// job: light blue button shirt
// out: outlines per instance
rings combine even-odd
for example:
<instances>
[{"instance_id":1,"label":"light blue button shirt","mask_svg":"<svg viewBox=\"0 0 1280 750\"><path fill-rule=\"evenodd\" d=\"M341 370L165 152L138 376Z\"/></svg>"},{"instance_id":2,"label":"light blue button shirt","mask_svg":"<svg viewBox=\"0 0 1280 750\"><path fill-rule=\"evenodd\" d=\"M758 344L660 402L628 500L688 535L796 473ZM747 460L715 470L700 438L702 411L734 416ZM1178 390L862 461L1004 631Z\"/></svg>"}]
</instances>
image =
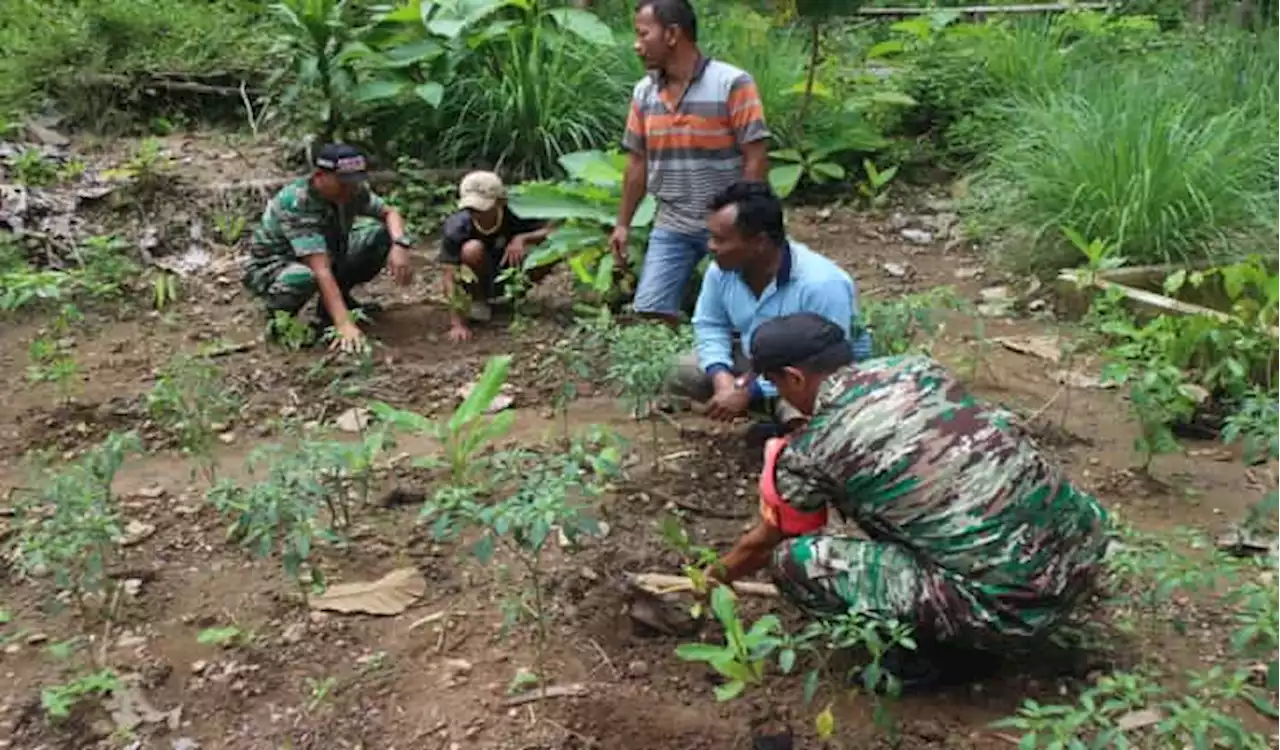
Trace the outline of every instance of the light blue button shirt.
<instances>
[{"instance_id":1,"label":"light blue button shirt","mask_svg":"<svg viewBox=\"0 0 1280 750\"><path fill-rule=\"evenodd\" d=\"M849 275L832 261L812 251L801 243L790 241L777 275L758 298L738 272L725 272L714 263L709 265L703 280L693 319L696 349L700 366L709 373L733 367L733 335L739 334L743 351L749 355L752 337L756 329L767 320L797 313L813 313L826 318L839 326L848 337L857 308L857 296L855 284ZM867 359L871 353L871 338L865 333L852 343L854 360ZM757 378L753 395L771 397L777 394L776 387L762 378Z\"/></svg>"}]
</instances>

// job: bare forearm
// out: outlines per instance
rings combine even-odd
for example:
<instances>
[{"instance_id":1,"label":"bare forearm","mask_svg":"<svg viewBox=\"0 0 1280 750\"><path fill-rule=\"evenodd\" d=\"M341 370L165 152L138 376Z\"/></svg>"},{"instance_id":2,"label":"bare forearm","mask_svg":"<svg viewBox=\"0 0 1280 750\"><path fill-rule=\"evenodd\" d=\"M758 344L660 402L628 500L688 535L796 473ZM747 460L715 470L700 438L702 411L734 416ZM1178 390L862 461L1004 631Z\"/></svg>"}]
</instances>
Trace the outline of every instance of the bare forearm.
<instances>
[{"instance_id":1,"label":"bare forearm","mask_svg":"<svg viewBox=\"0 0 1280 750\"><path fill-rule=\"evenodd\" d=\"M404 236L406 232L403 218L396 209L388 207L385 211L383 216L386 227L392 241L398 240Z\"/></svg>"},{"instance_id":2,"label":"bare forearm","mask_svg":"<svg viewBox=\"0 0 1280 750\"><path fill-rule=\"evenodd\" d=\"M628 161L624 177L622 196L617 222L619 226L629 227L646 189L646 165L643 157L632 154Z\"/></svg>"},{"instance_id":3,"label":"bare forearm","mask_svg":"<svg viewBox=\"0 0 1280 750\"><path fill-rule=\"evenodd\" d=\"M465 321L462 313L458 308L455 302L454 296L456 288L454 276L455 272L455 267L451 265L445 265L443 270L442 279L442 292L449 308L450 320L451 326L456 327L465 326Z\"/></svg>"},{"instance_id":4,"label":"bare forearm","mask_svg":"<svg viewBox=\"0 0 1280 750\"><path fill-rule=\"evenodd\" d=\"M349 312L344 301L340 288L330 268L312 269L316 281L321 302L328 313L335 326L339 326L349 320Z\"/></svg>"},{"instance_id":5,"label":"bare forearm","mask_svg":"<svg viewBox=\"0 0 1280 750\"><path fill-rule=\"evenodd\" d=\"M768 168L768 154L766 141L757 141L743 147L744 160L743 167L743 179L749 181L762 182L767 180Z\"/></svg>"},{"instance_id":6,"label":"bare forearm","mask_svg":"<svg viewBox=\"0 0 1280 750\"><path fill-rule=\"evenodd\" d=\"M721 558L719 570L715 572L715 577L722 582L728 584L753 574L767 566L771 559L774 550L783 539L781 533L775 528L762 521L754 528L745 534L737 541L732 549Z\"/></svg>"}]
</instances>

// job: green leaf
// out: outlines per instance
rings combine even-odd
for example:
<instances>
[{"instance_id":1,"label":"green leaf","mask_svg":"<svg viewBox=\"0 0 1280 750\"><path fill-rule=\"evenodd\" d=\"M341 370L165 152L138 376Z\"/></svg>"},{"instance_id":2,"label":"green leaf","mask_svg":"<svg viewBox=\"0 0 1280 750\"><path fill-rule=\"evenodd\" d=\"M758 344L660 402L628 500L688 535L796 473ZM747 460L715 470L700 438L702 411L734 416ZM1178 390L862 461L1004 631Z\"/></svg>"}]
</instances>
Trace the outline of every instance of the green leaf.
<instances>
[{"instance_id":1,"label":"green leaf","mask_svg":"<svg viewBox=\"0 0 1280 750\"><path fill-rule=\"evenodd\" d=\"M1168 295L1176 294L1183 286L1186 282L1187 278L1187 269L1178 269L1164 280L1163 285L1163 291Z\"/></svg>"},{"instance_id":2,"label":"green leaf","mask_svg":"<svg viewBox=\"0 0 1280 750\"><path fill-rule=\"evenodd\" d=\"M1032 732L1033 733L1024 734L1018 745L1019 750L1036 750L1038 741L1038 737L1036 733Z\"/></svg>"},{"instance_id":3,"label":"green leaf","mask_svg":"<svg viewBox=\"0 0 1280 750\"><path fill-rule=\"evenodd\" d=\"M695 661L710 662L722 658L726 653L726 649L722 646L707 644L681 644L674 650L678 658L685 661Z\"/></svg>"},{"instance_id":4,"label":"green leaf","mask_svg":"<svg viewBox=\"0 0 1280 750\"><path fill-rule=\"evenodd\" d=\"M352 100L361 103L368 103L393 98L400 94L407 86L406 82L381 79L366 82L359 85L352 93Z\"/></svg>"},{"instance_id":5,"label":"green leaf","mask_svg":"<svg viewBox=\"0 0 1280 750\"><path fill-rule=\"evenodd\" d=\"M602 257L598 266L593 286L594 291L601 294L607 293L613 285L613 274L615 267L615 257L611 252Z\"/></svg>"},{"instance_id":6,"label":"green leaf","mask_svg":"<svg viewBox=\"0 0 1280 750\"><path fill-rule=\"evenodd\" d=\"M710 600L711 610L725 629L730 630L737 622L737 618L733 593L729 587L721 585L712 590Z\"/></svg>"},{"instance_id":7,"label":"green leaf","mask_svg":"<svg viewBox=\"0 0 1280 750\"><path fill-rule=\"evenodd\" d=\"M559 158L558 162L571 179L588 182L606 187L620 187L624 177L623 171L617 168L605 153L597 150L589 150L565 154Z\"/></svg>"},{"instance_id":8,"label":"green leaf","mask_svg":"<svg viewBox=\"0 0 1280 750\"><path fill-rule=\"evenodd\" d=\"M804 161L803 155L798 151L794 149L783 149L774 151L769 154L770 158L791 162L800 163Z\"/></svg>"},{"instance_id":9,"label":"green leaf","mask_svg":"<svg viewBox=\"0 0 1280 750\"><path fill-rule=\"evenodd\" d=\"M841 165L830 162L819 162L812 165L811 169L815 175L820 175L824 178L838 181L844 179L846 174L845 170Z\"/></svg>"},{"instance_id":10,"label":"green leaf","mask_svg":"<svg viewBox=\"0 0 1280 750\"><path fill-rule=\"evenodd\" d=\"M439 19L428 21L425 25L428 31L432 33L450 40L455 39L459 36L466 27L466 23L464 20L452 19Z\"/></svg>"},{"instance_id":11,"label":"green leaf","mask_svg":"<svg viewBox=\"0 0 1280 750\"><path fill-rule=\"evenodd\" d=\"M739 680L735 680L716 687L714 693L717 701L724 702L739 696L745 691L746 684Z\"/></svg>"},{"instance_id":12,"label":"green leaf","mask_svg":"<svg viewBox=\"0 0 1280 750\"><path fill-rule=\"evenodd\" d=\"M815 730L819 738L823 740L829 739L833 736L835 728L835 721L831 704L828 704L815 718Z\"/></svg>"},{"instance_id":13,"label":"green leaf","mask_svg":"<svg viewBox=\"0 0 1280 750\"><path fill-rule=\"evenodd\" d=\"M907 45L901 40L891 39L876 44L867 50L866 55L867 59L873 59L880 58L896 54L905 51Z\"/></svg>"},{"instance_id":14,"label":"green leaf","mask_svg":"<svg viewBox=\"0 0 1280 750\"><path fill-rule=\"evenodd\" d=\"M792 649L788 648L781 651L778 661L780 670L785 674L790 674L795 665L796 659L796 652Z\"/></svg>"},{"instance_id":15,"label":"green leaf","mask_svg":"<svg viewBox=\"0 0 1280 750\"><path fill-rule=\"evenodd\" d=\"M598 18L595 14L583 9L568 7L550 9L546 14L555 20L560 27L589 43L602 46L614 44L614 37L611 28Z\"/></svg>"},{"instance_id":16,"label":"green leaf","mask_svg":"<svg viewBox=\"0 0 1280 750\"><path fill-rule=\"evenodd\" d=\"M427 82L414 87L414 94L433 107L439 107L443 99L444 93L444 86L437 82Z\"/></svg>"},{"instance_id":17,"label":"green leaf","mask_svg":"<svg viewBox=\"0 0 1280 750\"><path fill-rule=\"evenodd\" d=\"M444 49L439 43L432 39L420 39L390 49L383 52L389 67L402 67L418 63L422 61L442 54Z\"/></svg>"},{"instance_id":18,"label":"green leaf","mask_svg":"<svg viewBox=\"0 0 1280 750\"><path fill-rule=\"evenodd\" d=\"M481 416L497 396L503 384L506 380L511 360L510 354L489 358L481 376L464 401L452 415L447 425L450 432L455 434L466 424Z\"/></svg>"},{"instance_id":19,"label":"green leaf","mask_svg":"<svg viewBox=\"0 0 1280 750\"><path fill-rule=\"evenodd\" d=\"M814 669L807 673L803 685L803 701L805 705L810 704L815 696L819 686L820 674L818 670Z\"/></svg>"},{"instance_id":20,"label":"green leaf","mask_svg":"<svg viewBox=\"0 0 1280 750\"><path fill-rule=\"evenodd\" d=\"M803 172L803 167L799 164L789 164L772 168L769 173L768 178L771 187L778 196L784 199L793 193L798 184Z\"/></svg>"},{"instance_id":21,"label":"green leaf","mask_svg":"<svg viewBox=\"0 0 1280 750\"><path fill-rule=\"evenodd\" d=\"M207 628L198 633L197 640L199 644L210 645L221 646L234 640L241 635L242 631L238 627L232 626Z\"/></svg>"},{"instance_id":22,"label":"green leaf","mask_svg":"<svg viewBox=\"0 0 1280 750\"><path fill-rule=\"evenodd\" d=\"M885 90L873 92L869 97L870 101L879 104L883 104L908 107L915 106L919 103L915 99L908 95L898 91Z\"/></svg>"},{"instance_id":23,"label":"green leaf","mask_svg":"<svg viewBox=\"0 0 1280 750\"><path fill-rule=\"evenodd\" d=\"M657 205L655 199L650 195L646 194L639 205L633 218L631 224L632 228L642 227L650 225L653 221L656 214Z\"/></svg>"}]
</instances>

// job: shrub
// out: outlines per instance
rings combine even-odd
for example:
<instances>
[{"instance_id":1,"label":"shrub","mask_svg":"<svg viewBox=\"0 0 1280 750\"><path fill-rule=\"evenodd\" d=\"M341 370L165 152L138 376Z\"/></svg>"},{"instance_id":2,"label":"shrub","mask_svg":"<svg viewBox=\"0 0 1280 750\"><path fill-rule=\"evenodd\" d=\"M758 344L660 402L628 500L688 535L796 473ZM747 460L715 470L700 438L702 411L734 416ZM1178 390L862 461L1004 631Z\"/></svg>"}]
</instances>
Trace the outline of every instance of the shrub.
<instances>
[{"instance_id":1,"label":"shrub","mask_svg":"<svg viewBox=\"0 0 1280 750\"><path fill-rule=\"evenodd\" d=\"M1117 244L1119 253L1135 263L1169 263L1207 256L1238 239L1275 248L1277 187L1276 100L1278 93L1276 39L1213 37L1121 64L1094 64L1069 74L1060 90L1016 96L1007 105L1005 130L996 139L997 147L972 183L978 206L985 209L988 228L1007 233L1008 261L1019 270L1046 271L1069 265L1077 258L1061 232L1061 226Z\"/></svg>"}]
</instances>

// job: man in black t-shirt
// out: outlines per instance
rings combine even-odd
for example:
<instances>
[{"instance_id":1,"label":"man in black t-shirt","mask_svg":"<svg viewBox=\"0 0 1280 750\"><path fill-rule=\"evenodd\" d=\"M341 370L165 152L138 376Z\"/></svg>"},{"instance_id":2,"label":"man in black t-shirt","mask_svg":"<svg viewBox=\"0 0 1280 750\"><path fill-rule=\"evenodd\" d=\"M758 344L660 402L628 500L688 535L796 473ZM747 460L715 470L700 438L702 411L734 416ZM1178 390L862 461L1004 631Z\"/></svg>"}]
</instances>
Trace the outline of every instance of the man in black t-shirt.
<instances>
[{"instance_id":1,"label":"man in black t-shirt","mask_svg":"<svg viewBox=\"0 0 1280 750\"><path fill-rule=\"evenodd\" d=\"M521 219L508 208L506 189L500 177L492 172L479 171L465 175L459 187L459 211L448 218L443 225L440 260L445 266L443 281L445 297L451 304L450 340L456 342L469 340L472 334L467 322L468 318L485 321L491 316L487 301L500 295L496 280L503 269L518 266L523 263L530 247L544 241L553 229L542 222ZM458 285L465 294L455 295L455 273L464 265L475 278L458 280ZM551 270L551 265L529 271L530 280L538 281ZM469 298L470 310L465 309Z\"/></svg>"}]
</instances>

